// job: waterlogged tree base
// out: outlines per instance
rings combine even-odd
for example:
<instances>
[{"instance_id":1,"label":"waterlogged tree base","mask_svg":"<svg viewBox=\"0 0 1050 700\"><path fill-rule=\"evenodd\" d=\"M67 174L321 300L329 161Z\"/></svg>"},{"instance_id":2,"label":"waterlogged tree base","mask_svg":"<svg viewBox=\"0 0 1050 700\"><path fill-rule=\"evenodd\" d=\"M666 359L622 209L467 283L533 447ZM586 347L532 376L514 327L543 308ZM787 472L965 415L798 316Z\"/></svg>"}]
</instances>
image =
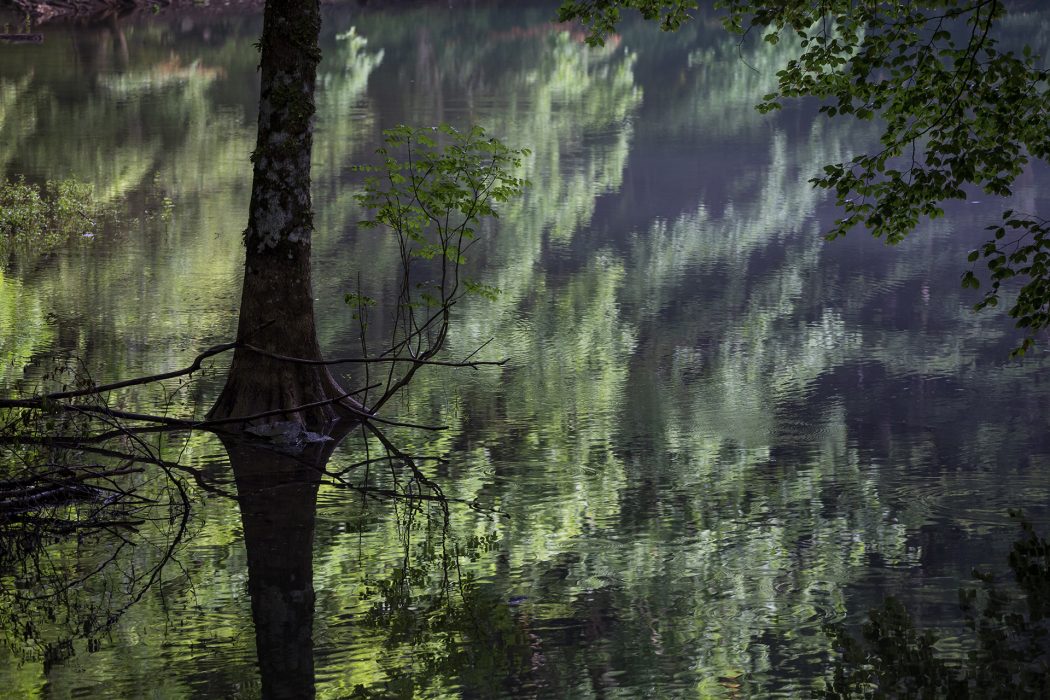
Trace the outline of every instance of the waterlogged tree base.
<instances>
[{"instance_id":1,"label":"waterlogged tree base","mask_svg":"<svg viewBox=\"0 0 1050 700\"><path fill-rule=\"evenodd\" d=\"M86 637L88 651L102 649L101 636L153 587L170 581L161 575L188 531L192 503L187 474L202 492L237 499L241 514L263 698L306 698L314 696L312 551L317 490L322 483L357 491L365 498L404 501L409 519L431 507L427 516L447 527L450 501L485 513L479 504L446 497L416 462L441 460L404 454L371 423L372 413L424 364L475 366L485 362L443 362L432 359L447 334L449 309L458 297L457 286L439 288L440 307L433 321L409 322L409 333L396 347L410 350L418 334L439 327L424 353L325 362L317 342L310 270L312 219L309 176L319 20L317 0L269 0L262 43L262 93L251 206L245 238L245 271L237 339L205 350L185 369L98 386L87 380L78 388L22 399L0 400L0 408L14 409L39 422L40 429L9 436L8 445L63 451L70 464L36 476L32 484L66 478L70 492L85 482L109 495L75 522L66 522L30 503L25 506L41 534L22 548L25 557L89 531L112 537L114 547L102 540L95 551L115 551L103 567L130 599L106 592L103 606L94 605L95 580L88 586L81 572L95 568L72 556L60 561L54 598L84 600L67 613L60 641L64 655L78 653L74 643ZM454 150L434 162L450 166L438 188L448 198L447 184L461 177L480 187L463 193L464 219L442 233L439 259L457 271L464 242L477 215L494 214L490 202L516 194L524 183L495 167L513 161L512 154L494 140L481 141L481 130L472 130L463 140L475 150ZM109 391L186 376L200 369L202 360L234 349L225 387L204 421L113 409ZM237 491L229 493L228 480L163 457L164 438L151 445L145 436L197 429L216 431L227 451ZM474 612L452 608L452 570L458 571L458 554L447 556L442 542L441 594L434 603L451 608L442 618L435 607L425 611L433 620L431 637L446 644L454 663L487 669L461 653L459 640L476 631ZM386 393L366 412L328 368L336 362L403 362L410 370L396 379L390 373ZM363 439L381 448L381 455L336 472L327 471L327 462L339 441L357 426ZM138 552L116 555L135 544L139 526L156 524L166 537L156 564L146 569ZM501 599L489 596L485 618L499 623L484 649L502 650L495 642L516 631L511 615ZM370 465L390 467L394 486L369 483ZM39 585L26 585L32 598L18 600L39 618L55 615L34 609ZM101 471L80 463L86 454L122 465ZM137 479L141 466L163 470L166 480ZM364 483L355 483L346 472L364 464ZM398 589L408 584L406 568L394 572ZM28 428L31 421L7 421L9 430ZM466 552L475 557L481 542L472 542ZM440 548L427 545L428 563ZM408 599L404 615L418 613ZM460 204L459 188L447 206ZM58 462L48 455L39 462L52 466ZM457 590L476 590L460 579ZM411 180L417 189L427 184L422 178ZM484 285L463 284L484 293Z\"/></svg>"},{"instance_id":2,"label":"waterlogged tree base","mask_svg":"<svg viewBox=\"0 0 1050 700\"><path fill-rule=\"evenodd\" d=\"M356 422L362 411L324 366L299 365L262 356L254 360L240 360L241 364L236 369L232 368L223 391L207 416L209 421L228 421L238 418L245 418L244 422L233 422L224 427L224 431L234 430L238 427L257 435L281 435L286 436L315 434L330 435L338 422ZM245 355L253 352L245 349Z\"/></svg>"},{"instance_id":3,"label":"waterlogged tree base","mask_svg":"<svg viewBox=\"0 0 1050 700\"><path fill-rule=\"evenodd\" d=\"M321 360L315 329L310 262L313 224L310 177L316 71L320 56L318 41L321 20L318 1L269 0L266 7L260 50L261 94L248 225L244 235L245 269L237 338L263 351L238 346L223 391L208 416L213 421L255 416L247 423L256 427L276 420L298 422L304 432L325 432L336 422L353 417L355 408L344 402L348 395L323 364L309 364ZM302 359L307 362L281 361L267 353ZM276 419L268 413L282 411Z\"/></svg>"},{"instance_id":4,"label":"waterlogged tree base","mask_svg":"<svg viewBox=\"0 0 1050 700\"><path fill-rule=\"evenodd\" d=\"M278 421L248 428L244 432L269 440L275 444L290 448L300 448L305 445L333 440L333 437L304 430L299 422L291 421Z\"/></svg>"},{"instance_id":5,"label":"waterlogged tree base","mask_svg":"<svg viewBox=\"0 0 1050 700\"><path fill-rule=\"evenodd\" d=\"M240 320L240 339L253 345L236 349L225 387L208 415L209 420L226 420L242 417L249 418L242 427L263 425L283 421L293 421L300 425L303 431L325 433L334 422L354 419L361 414L361 407L351 399L326 365L320 364L321 353L316 338L309 274L308 246L298 245L306 250L293 265L277 259L275 252L246 251L249 260L242 297ZM271 357L263 352L306 360L295 362ZM269 415L276 410L287 411L276 415Z\"/></svg>"}]
</instances>

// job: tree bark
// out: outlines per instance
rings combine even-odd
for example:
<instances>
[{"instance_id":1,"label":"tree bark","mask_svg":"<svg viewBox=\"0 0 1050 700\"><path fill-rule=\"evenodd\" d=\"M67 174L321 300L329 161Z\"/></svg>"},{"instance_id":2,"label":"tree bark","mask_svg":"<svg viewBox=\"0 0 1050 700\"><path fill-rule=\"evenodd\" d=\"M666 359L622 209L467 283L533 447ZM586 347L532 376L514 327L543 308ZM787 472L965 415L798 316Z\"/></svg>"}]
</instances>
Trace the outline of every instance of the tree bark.
<instances>
[{"instance_id":1,"label":"tree bark","mask_svg":"<svg viewBox=\"0 0 1050 700\"><path fill-rule=\"evenodd\" d=\"M310 261L313 223L310 176L316 71L320 56L318 40L321 20L318 0L266 0L261 49L261 89L257 142L252 158L254 166L248 226L244 234L246 259L237 337L272 353L313 360L322 358L316 336ZM236 349L225 387L209 414L209 419L224 419L335 399L345 393L327 368L276 360L244 348ZM322 433L335 421L352 416L346 407L337 403L301 411L290 411L285 418Z\"/></svg>"}]
</instances>

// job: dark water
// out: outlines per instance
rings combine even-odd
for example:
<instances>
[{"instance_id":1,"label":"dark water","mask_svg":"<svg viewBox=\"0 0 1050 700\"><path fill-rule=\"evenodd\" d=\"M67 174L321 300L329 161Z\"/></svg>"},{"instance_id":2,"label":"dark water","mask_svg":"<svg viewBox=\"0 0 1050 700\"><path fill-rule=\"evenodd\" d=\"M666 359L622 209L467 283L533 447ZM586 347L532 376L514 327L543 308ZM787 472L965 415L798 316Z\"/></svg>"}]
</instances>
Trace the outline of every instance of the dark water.
<instances>
[{"instance_id":1,"label":"dark water","mask_svg":"<svg viewBox=\"0 0 1050 700\"><path fill-rule=\"evenodd\" d=\"M509 143L529 147L527 196L507 205L470 260L476 277L503 290L497 301L473 300L457 314L447 356L510 360L501 368L426 371L386 413L409 422L448 426L443 432L391 431L403 449L449 460L425 468L455 502L443 537L439 510L372 501L326 483L315 497L296 488L252 503L275 514L248 555L238 504L196 488L188 533L161 577L135 604L134 574L161 556L168 526L159 522L137 546L121 548L106 581L77 584L69 595L85 605L124 610L98 646L77 638L71 655L41 652L55 611L39 610L34 635L9 628L0 681L13 697L253 697L261 693L247 569L252 560L311 568L316 601L311 638L318 697L377 696L708 697L797 696L820 684L830 648L823 624L859 618L888 593L903 597L924 624L956 628L955 591L977 564L1002 570L1015 530L1006 510L1021 507L1044 526L1048 519L1047 362L1041 349L1020 362L1007 359L1018 338L1002 314L970 312L978 295L959 286L966 255L1004 206L1046 212L1047 172L1028 169L1007 204L977 194L893 249L858 234L829 245L820 237L836 210L806 181L824 165L873 144L874 126L820 119L810 104L763 116L752 110L792 48L738 42L711 23L667 35L631 23L603 49L586 48L576 30L551 24L553 6L330 10L325 19L315 154L315 292L323 348L333 357L355 353L360 331L342 297L354 289L391 299L398 271L394 241L357 230L355 163L367 161L390 125L479 124ZM36 180L74 176L122 213L95 236L0 275L0 378L7 393L35 391L59 358L77 358L100 382L185 366L201 348L230 339L235 327L254 136L258 19L205 16L100 27L46 28L42 46L0 47L0 173ZM220 387L225 365L219 360L193 386L173 395L139 388L119 397L125 406L201 416ZM228 451L211 435L170 436L162 454L219 479L228 475ZM102 536L54 543L46 554L73 582L98 567L120 544ZM1048 37L1043 14L1008 21L1007 35ZM363 458L360 442L337 447L328 468L347 468ZM392 487L401 476L353 468L351 478ZM298 531L313 527L313 559L294 556ZM19 587L19 572L6 572L3 587ZM381 305L373 333L384 334Z\"/></svg>"}]
</instances>

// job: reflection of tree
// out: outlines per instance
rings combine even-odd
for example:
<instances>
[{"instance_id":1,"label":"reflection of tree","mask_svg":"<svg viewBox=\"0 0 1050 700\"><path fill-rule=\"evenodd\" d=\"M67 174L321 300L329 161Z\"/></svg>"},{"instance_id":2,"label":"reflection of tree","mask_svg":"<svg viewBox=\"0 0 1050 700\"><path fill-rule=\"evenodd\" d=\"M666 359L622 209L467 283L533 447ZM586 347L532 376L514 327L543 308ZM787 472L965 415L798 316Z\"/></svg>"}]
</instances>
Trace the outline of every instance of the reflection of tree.
<instances>
[{"instance_id":1,"label":"reflection of tree","mask_svg":"<svg viewBox=\"0 0 1050 700\"><path fill-rule=\"evenodd\" d=\"M181 347L188 327L203 345L228 336L231 330L227 309L232 305L240 272L234 250L249 195L243 171L252 147L252 133L238 105L225 102L252 84L257 58L250 45L258 36L251 22L232 20L209 27L212 39L204 42L164 23L129 27L129 64L125 71L115 71L112 57L95 46L108 47L108 37L78 30L67 42L49 42L40 48L47 56L5 52L0 129L0 165L15 168L37 179L59 172L93 184L98 198L115 201L129 210L118 223L100 231L91 252L71 255L70 263L23 281L29 294L50 300L51 310L64 326L91 325L92 340L70 331L59 340L61 350L78 355L92 366L151 372L157 361L138 363L128 348ZM326 48L317 90L322 111L313 173L322 198L352 196L352 189L335 186L337 175L354 157L344 150L370 135L368 110L355 102L382 55L369 50L360 34L349 33ZM84 46L94 62L78 63L71 76L56 72L55 67L65 65L71 43ZM328 235L327 206L319 218L320 258L329 259L337 237ZM166 223L142 214L140 207L156 208L164 196L174 203L172 220ZM58 138L70 118L87 137L70 143ZM127 305L128 287L113 280L143 279L134 292L137 303ZM185 358L174 354L161 361L173 367Z\"/></svg>"},{"instance_id":2,"label":"reflection of tree","mask_svg":"<svg viewBox=\"0 0 1050 700\"><path fill-rule=\"evenodd\" d=\"M205 497L236 500L243 532L248 590L264 699L314 697L314 536L318 487L338 488L349 507L358 493L362 512L389 513L401 559L396 568L380 573L345 571L364 585L359 603L365 610L351 634L373 635L387 654L378 656L380 676L365 667L351 673L349 690L382 696L458 684L491 691L519 673L528 650L524 635L506 603L462 571L460 564L490 556L491 540L482 536L456 537L449 529L449 511L457 505L420 472L416 462L431 460L403 453L375 427L363 427L347 454L357 466L335 469L327 464L343 437L284 447L249 435L220 434L233 470L235 491L225 481L166 457L190 436L147 430L124 425L108 412L64 413L28 432L9 409L0 441L6 457L24 466L0 478L0 538L3 570L19 572L0 586L5 613L0 619L2 633L26 658L43 660L45 671L82 651L99 652L128 617L141 622L158 613L147 600L186 609L191 598L210 594L191 561L193 548L208 545L199 516ZM409 664L391 652L404 647L414 650L420 662ZM100 398L87 392L76 403L87 410ZM223 575L243 576L236 568ZM105 664L94 671L105 677Z\"/></svg>"},{"instance_id":3,"label":"reflection of tree","mask_svg":"<svg viewBox=\"0 0 1050 700\"><path fill-rule=\"evenodd\" d=\"M337 443L335 439L309 445L297 453L286 454L271 447L231 437L225 441L236 481L247 558L248 580L263 696L267 698L306 698L314 696L313 629L314 599L312 559L316 495L328 460Z\"/></svg>"},{"instance_id":4,"label":"reflection of tree","mask_svg":"<svg viewBox=\"0 0 1050 700\"><path fill-rule=\"evenodd\" d=\"M472 311L451 342L462 349L491 338L487 351L512 358L497 382L483 378L449 398L444 380L415 386L410 407L416 420L452 424L451 434L435 436L431 444L454 447L463 458L450 493L507 508L513 517L501 525L509 591L536 597L522 609L542 630L545 682L568 688L615 667L637 684L683 674L706 692L723 692L733 685L760 693L765 677L824 658L830 643L818 635L784 639L785 630L810 630L843 613L843 586L865 574L872 560L913 567L924 554L914 543L915 515L897 511L867 442L858 442L855 404L871 397L827 396L829 381L870 358L906 373L966 374L966 352L931 356L916 345L916 335L901 331L885 344L863 315L886 291L923 280L937 256L923 248L888 261L875 257L836 273L815 223L821 200L806 181L824 162L841 157L870 136L862 130L770 123L758 114L721 111L724 105L748 106L764 89L759 76L740 63L735 42L712 49L695 50L691 82L666 109L683 121L648 129L701 130L698 145L721 155L722 139L767 128L774 138L727 187L718 177L699 184L703 197L687 214L659 218L623 241L582 242L558 253L550 271L539 254L560 202L558 185L577 162L564 154L549 167L539 162L530 176L550 209L512 219L519 234L496 239L486 258L489 277L505 290L502 303ZM922 463L935 445L886 424L896 461ZM959 296L948 295L935 312L968 325ZM610 140L591 139L576 157L585 163L600 162ZM778 49L756 45L744 58L761 66ZM566 227L568 239L581 237L593 209ZM504 113L527 115L527 99L509 105ZM737 61L735 71L696 59ZM984 451L1006 439L983 433ZM619 632L600 623L615 618ZM543 118L558 124L555 110Z\"/></svg>"},{"instance_id":5,"label":"reflection of tree","mask_svg":"<svg viewBox=\"0 0 1050 700\"><path fill-rule=\"evenodd\" d=\"M320 120L315 136L314 153L314 173L317 189L321 189L327 207L344 208L348 203L327 200L338 195L343 188L338 187L338 178L346 168L354 164L358 149L372 134L373 115L367 104L365 93L370 75L383 62L384 50L369 50L367 38L358 33L352 25L348 30L336 36L334 46L327 47L318 73L317 101Z\"/></svg>"},{"instance_id":6,"label":"reflection of tree","mask_svg":"<svg viewBox=\"0 0 1050 700\"><path fill-rule=\"evenodd\" d=\"M483 265L487 275L485 281L501 289L501 298L515 304L532 291L545 244L571 245L574 236L591 222L598 198L620 188L633 134L632 117L643 98L632 73L637 58L631 51L588 48L562 28L542 24L541 31L522 30L511 40L498 36L479 42L460 41L464 27L441 14L418 22L427 27L427 45L440 52L441 77L423 85L421 77L402 68L397 80L414 82L418 88L405 95L403 109L414 119L433 120L432 104L449 102L442 94L468 92L472 98L470 110L446 109L440 114L457 123L469 117L496 134L513 134L516 142L528 145L534 155L525 161L525 175L533 184L521 200L509 203L500 214L500 235L471 252L471 262ZM371 261L365 281L368 294L380 299L395 297L396 248L361 234L347 241L358 259ZM478 304L471 309L457 351L486 342L501 306ZM376 46L396 45L387 54L407 53L401 66L418 67L419 44L402 37L383 39L385 29L378 19L360 24ZM328 224L328 228L346 228L361 214L350 207L339 214L346 224ZM533 60L522 62L522 44ZM387 332L378 325L372 329L378 338ZM380 69L378 82L385 82Z\"/></svg>"},{"instance_id":7,"label":"reflection of tree","mask_svg":"<svg viewBox=\"0 0 1050 700\"><path fill-rule=\"evenodd\" d=\"M602 185L619 188L631 131L625 120L635 102L601 101L600 95L639 95L614 79L609 93L595 86L593 111L578 103L565 113L595 115L596 122L543 131L539 154L559 153L559 159L533 164L534 195L544 208L534 213L527 204L503 217L519 234L497 241L486 258L506 304L476 310L453 341L465 346L493 338L486 350L512 359L500 380L503 389L483 380L454 400L416 386L411 406L418 419L452 423L462 437L436 436L433 444L477 443L464 454L473 468L457 474L456 493L485 504L530 503L499 528L511 571L524 570L536 605L526 602L522 615L535 616L545 660L539 674L550 687L569 688L586 669L597 679L611 668L628 668L632 674L669 673L667 659L689 659L714 676L745 665L753 670L771 662L749 659L752 636L791 615L800 620L829 614L835 599L830 582L849 577L865 563L855 544L838 536L861 520L864 535L890 553L900 553L902 531L882 524L872 484L844 442L840 412L825 417L840 437L821 445L820 466L856 473L859 484L848 493L849 503L865 505L863 517L831 520L801 504L806 494L825 485L818 469L794 480L788 492L755 476L767 459L775 421L768 413L770 366L782 370L787 394L826 371L837 349L824 340L846 335L834 314L765 361L745 368L746 348L773 349L772 333L799 308L805 270L819 259L809 245L798 248L754 297L752 337L725 338L724 372L683 397L661 381L653 364L667 356L642 322L683 295L689 271L731 269L767 246L781 244L801 228L818 203L800 171L786 165L806 147L841 148L819 132L789 155L784 137L776 139L766 180L757 183L758 201L714 220L705 210L639 237L627 265L609 248L586 251L568 274L545 273L537 263L544 240L570 240L591 219ZM556 76L571 78L521 86L524 98L499 118L530 133L528 124L559 125L559 99L570 105L587 93L591 69L583 53L566 38L555 42ZM671 573L665 572L665 538L700 526L704 512L723 512L728 508L752 508L753 517L725 525L704 524L709 534L683 547ZM706 612L687 634L658 629L670 615L669 608L640 610L639 601L657 601ZM590 542L610 533L617 522L642 540L625 551L608 552ZM619 447L625 434L666 449L675 455L641 461ZM762 527L762 513L792 512L799 525ZM716 305L740 301L743 281L731 278ZM688 592L703 582L726 596L715 605ZM614 55L598 65L619 65L626 82L633 59ZM655 636L662 639L650 655L628 641ZM776 616L755 614L774 601L786 611ZM715 637L726 640L716 655L704 640ZM697 494L673 506L667 501L683 491ZM666 340L681 343L683 360L695 338ZM599 166L609 154L622 154L608 170ZM507 406L493 403L493 394L515 397ZM506 422L507 432L483 427L494 420ZM747 561L770 562L767 569L752 571ZM566 197L578 172L582 189ZM613 635L610 620L632 632ZM529 467L507 473L506 461ZM796 212L784 230L783 211ZM632 381L651 385L650 391L630 386ZM708 419L734 415L719 426ZM755 422L740 420L740 407Z\"/></svg>"},{"instance_id":8,"label":"reflection of tree","mask_svg":"<svg viewBox=\"0 0 1050 700\"><path fill-rule=\"evenodd\" d=\"M14 55L3 70L24 70L7 126L15 127L20 138L0 140L0 160L36 178L60 172L93 185L98 200L117 202L122 216L99 231L92 251L72 251L63 256L79 261L23 280L29 294L50 300L51 311L67 330L58 341L62 350L80 355L92 366L123 367L129 346L168 342L185 330L188 317L157 313L158 308L192 310L200 293L192 285L178 284L187 267L218 296L238 274L224 238L201 233L218 229L235 233L243 224L232 217L243 208L243 162L251 147L245 128L227 112L217 112L208 91L222 73L206 61L184 60L162 47L167 37L138 29L131 31L131 64L125 73L96 73L102 66L79 65L73 76L53 74L53 66L62 66L68 47L44 45L47 58ZM194 324L205 338L217 338L228 333L228 319L193 312ZM137 206L156 207L164 195L178 202L176 220L166 223L142 214ZM138 304L127 304L128 287L113 282L120 279L140 279ZM66 130L71 115L84 137L71 144L55 136ZM73 329L86 321L96 330L91 343ZM92 44L91 33L76 34L78 44ZM110 255L116 249L136 251L131 257Z\"/></svg>"},{"instance_id":9,"label":"reflection of tree","mask_svg":"<svg viewBox=\"0 0 1050 700\"><path fill-rule=\"evenodd\" d=\"M35 106L23 98L34 75L30 72L14 82L0 79L0 144L4 144L3 150L0 150L0 174L5 172L9 161L18 148L20 141L34 130L37 117Z\"/></svg>"},{"instance_id":10,"label":"reflection of tree","mask_svg":"<svg viewBox=\"0 0 1050 700\"><path fill-rule=\"evenodd\" d=\"M931 413L900 397L902 390L934 394L935 380L956 382L984 398L1018 387L1009 415L1042 415L1044 407L1024 387L1031 370L980 365L975 351L999 338L966 315L962 297L947 290L925 305L919 290L939 252L918 245L893 258L876 250L823 248L814 222L821 203L804 182L820 158L838 159L867 135L728 111L762 89L760 77L739 63L736 44L677 47L675 71L654 68L650 48L626 32L621 50L589 51L558 30L519 36L526 57L483 40L460 41L439 22L366 17L357 23L370 43L330 67L317 95L355 118L319 123L319 195L340 203L319 214L315 241L332 292L357 286L344 267L347 249L368 263L364 282L394 285L396 246L380 247L368 236L339 235L360 217L338 172L350 159L337 144L365 142L353 124L391 123L406 114L438 121L429 109L441 103L447 116L473 115L535 148L530 198L503 217L502 235L477 253L487 280L505 289L500 303L475 305L453 328L453 356L462 357L492 337L486 356L511 358L500 374L464 379L438 371L416 383L403 405L408 421L451 426L441 433L397 437L421 453L453 455L451 462L426 465L450 495L509 512L506 522L453 508L451 532L492 552L458 562L474 582L465 594L497 622L479 630L437 603L448 589L437 536L439 512L413 522L365 505L325 479L313 528L318 694L350 695L358 684L380 696L405 687L493 691L447 658L446 649L477 659L502 639L526 637L528 650L481 662L541 695L610 695L674 679L692 693L761 695L773 685L801 695L803 680L770 677L822 664L828 642L813 631L843 612L843 589L877 561L910 568L929 554L915 534L928 516L926 499L906 501L886 487L896 465L928 464L932 458L990 467L972 481L977 492L994 494L1010 444L1026 444L1014 428L983 427L963 403ZM211 292L234 274L230 240L190 234L215 228L240 229L239 168L212 165L209 149L231 164L248 148L243 123L205 101L201 132L163 168L182 186L170 242L184 254L179 262L142 255L123 265L99 260L86 291L71 272L22 280L22 300L59 291L68 311L83 308L82 296L110 306L110 281L139 266L153 270L155 288L113 322L130 346L96 351L107 367L152 357L177 367L188 316L150 318L149 308L209 310L179 278L190 275ZM186 678L206 677L224 689L243 687L251 634L236 622L244 559L234 534L240 514L216 499L196 540L195 591L172 585L172 609L201 605L215 629L186 626L167 636L178 651L157 653L121 675L149 678L167 662ZM698 195L657 212L640 183L650 172L629 150L661 130L668 136L699 133L690 148L722 157L738 135L764 140L731 183L684 180ZM420 46L419 26L427 26L446 94L389 95L419 70L415 54L406 69L391 59ZM896 289L900 307L928 315L926 336L872 318ZM360 474L373 454L358 445L333 455L330 473ZM628 232L607 222L614 192L622 193L641 223ZM185 464L220 461L199 431L185 441ZM127 612L129 635L163 617L159 606ZM411 472L379 476L375 467L363 483L390 491ZM322 323L332 344L345 340L344 317L332 312ZM202 320L202 335L222 337L223 315L212 310ZM768 48L744 46L746 61L760 67ZM142 227L144 248L163 249L163 239ZM644 119L648 109L668 115L670 127ZM319 304L340 308L341 298L323 291ZM163 340L145 356L146 329ZM639 89L643 70L659 73L656 79ZM188 164L199 158L204 170L198 181ZM101 652L92 663L121 665ZM964 514L944 516L969 529ZM51 343L43 325L37 348Z\"/></svg>"},{"instance_id":11,"label":"reflection of tree","mask_svg":"<svg viewBox=\"0 0 1050 700\"><path fill-rule=\"evenodd\" d=\"M394 449L370 423L384 420L371 414L439 349L447 329L449 309L457 300L459 242L453 236L454 256L442 237L438 259L450 260L449 291L442 284L436 292L442 306L425 311L438 321L410 321L394 351L379 362L407 362L410 369L364 412L334 383L314 337L310 275L310 160L314 75L318 51L299 42L303 35L316 37L320 22L316 2L305 15L296 3L268 2L262 44L262 98L246 253L247 261L240 323L241 339L204 351L188 368L99 386L88 380L84 388L2 401L10 413L11 443L23 447L28 440L16 430L29 416L43 419L45 436L33 440L71 449L74 457L89 444L115 460L128 458L103 446L114 439L144 445L141 436L163 430L206 428L223 434L237 482L241 504L264 698L313 696L311 633L313 594L310 572L313 506L325 461L343 433L351 427L367 428L389 452ZM205 422L125 411L108 403L111 392L182 378L198 370L203 360L231 349L235 354L226 386ZM489 198L506 199L521 185L507 186L508 174L473 168L460 157L456 162L467 173L436 169L445 179L472 175L473 201L467 193L450 208L470 227L480 211L491 213ZM96 475L81 464L33 474L31 478L58 484L40 493L71 498L81 493L83 482L126 475L112 469ZM179 530L161 561L149 569L140 590L104 619L110 626L154 584L183 535L188 516L186 489L180 480L170 479L183 507ZM363 489L365 495L445 502L433 483L408 461L413 473L406 491ZM45 419L52 414L62 419L85 417L113 427L100 435L89 422L62 441L46 433L55 427ZM20 513L40 494L25 478L7 482L11 513ZM97 511L69 526L75 528L137 526L140 521L97 519ZM492 140L477 149L487 167L499 169L508 158L498 157ZM114 83L115 88L134 94L142 87L153 89L153 77ZM430 338L427 351L402 359L402 346L418 352L416 338ZM59 532L68 524L55 517L34 516ZM200 489L214 491L199 470L190 470ZM153 459L169 475L179 464ZM134 489L115 484L122 497L138 496ZM100 624L85 619L84 634L95 633ZM299 460L282 460L279 451L296 451ZM72 587L90 588L90 578L73 580ZM460 156L474 147L457 139ZM408 290L408 261L404 261L404 288ZM439 193L450 186L444 181L433 186ZM479 129L468 137L477 140L484 134Z\"/></svg>"},{"instance_id":12,"label":"reflection of tree","mask_svg":"<svg viewBox=\"0 0 1050 700\"><path fill-rule=\"evenodd\" d=\"M11 386L14 379L20 378L22 368L28 364L32 357L50 342L54 334L54 330L48 326L40 299L26 292L22 283L16 278L10 277L0 268L0 385Z\"/></svg>"}]
</instances>

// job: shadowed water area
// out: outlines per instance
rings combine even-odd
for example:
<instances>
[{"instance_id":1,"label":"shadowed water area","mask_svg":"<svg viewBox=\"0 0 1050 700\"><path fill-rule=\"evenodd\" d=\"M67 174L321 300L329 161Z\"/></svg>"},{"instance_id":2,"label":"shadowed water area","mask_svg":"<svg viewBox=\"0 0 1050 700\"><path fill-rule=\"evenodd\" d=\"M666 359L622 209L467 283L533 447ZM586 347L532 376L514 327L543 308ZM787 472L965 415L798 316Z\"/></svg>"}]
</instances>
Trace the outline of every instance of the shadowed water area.
<instances>
[{"instance_id":1,"label":"shadowed water area","mask_svg":"<svg viewBox=\"0 0 1050 700\"><path fill-rule=\"evenodd\" d=\"M358 228L359 163L374 162L382 128L477 123L507 143L532 149L523 166L532 186L485 226L468 256L469 276L502 290L494 301L475 296L457 307L444 357L508 361L476 369L426 367L382 415L442 431L387 427L386 434L451 501L382 498L384 492L421 493L419 480L374 458L381 446L361 431L284 456L196 431L149 438L163 459L193 468L178 491L149 470L135 476L164 512L131 537L118 529L76 533L33 550L34 567L5 560L0 588L24 593L3 606L0 686L12 697L259 697L517 697L796 697L820 686L832 646L823 625L858 620L889 593L901 597L925 626L958 626L956 591L976 565L1001 571L1016 530L1007 509L1022 508L1044 532L1050 519L1049 367L1041 344L1022 361L1008 359L1020 338L1002 312L972 313L980 293L959 286L967 255L1005 207L1046 213L1049 172L1030 167L1006 202L975 194L894 248L857 232L831 244L821 238L837 211L808 181L824 166L877 143L877 124L823 118L811 103L763 116L754 109L796 47L732 38L714 22L689 24L673 35L629 22L601 48L587 47L577 28L552 24L556 5L514 2L502 7L327 8L322 29L314 155L313 276L320 344L328 358L360 355L362 328L343 296L355 290L378 299L363 334L370 349L385 343L400 270L396 239ZM114 210L93 235L0 270L0 385L5 396L44 390L58 368L73 364L100 383L185 367L201 350L235 336L258 104L259 16L138 17L101 26L44 26L40 45L0 45L0 175L28 180L77 177ZM229 357L217 356L190 382L113 392L111 406L175 416L203 416L221 388ZM1004 22L1004 38L1050 42L1050 16L1027 12ZM347 386L364 386L381 370L342 366ZM25 590L62 591L38 600ZM46 586L26 572L48 570Z\"/></svg>"}]
</instances>

